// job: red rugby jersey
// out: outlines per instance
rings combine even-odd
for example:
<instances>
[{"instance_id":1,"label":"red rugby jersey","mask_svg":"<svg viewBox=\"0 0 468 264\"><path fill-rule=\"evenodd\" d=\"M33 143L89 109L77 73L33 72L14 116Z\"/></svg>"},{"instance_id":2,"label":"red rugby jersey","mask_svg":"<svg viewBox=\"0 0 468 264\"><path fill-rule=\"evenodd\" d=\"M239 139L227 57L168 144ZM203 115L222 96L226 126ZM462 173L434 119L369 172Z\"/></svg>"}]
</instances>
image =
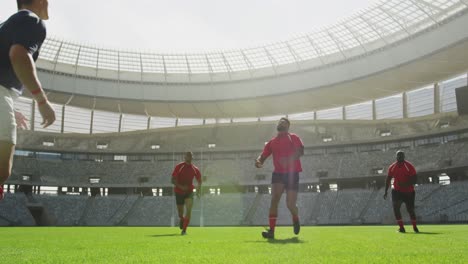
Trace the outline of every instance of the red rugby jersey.
<instances>
[{"instance_id":1,"label":"red rugby jersey","mask_svg":"<svg viewBox=\"0 0 468 264\"><path fill-rule=\"evenodd\" d=\"M186 162L183 162L176 165L172 174L172 176L178 184L183 185L185 185L189 187L187 191L183 191L183 190L177 187L174 187L174 191L179 194L192 193L194 188L193 181L194 178L199 182L201 183L201 174L199 170L195 165L191 164L187 164Z\"/></svg>"},{"instance_id":2,"label":"red rugby jersey","mask_svg":"<svg viewBox=\"0 0 468 264\"><path fill-rule=\"evenodd\" d=\"M265 159L272 154L273 156L274 172L279 173L302 172L301 162L300 159L295 160L289 163L283 162L295 154L296 150L305 146L302 141L296 134L290 133L278 133L278 135L269 141L265 146L262 155Z\"/></svg>"},{"instance_id":3,"label":"red rugby jersey","mask_svg":"<svg viewBox=\"0 0 468 264\"><path fill-rule=\"evenodd\" d=\"M405 161L401 163L395 162L389 166L388 171L388 176L393 177L394 179L393 186L395 190L402 192L414 192L414 186L412 185L408 187L401 187L397 184L401 182L403 182L401 183L407 182L411 179L410 178L415 176L416 175L416 171L414 167L410 162L406 161Z\"/></svg>"}]
</instances>

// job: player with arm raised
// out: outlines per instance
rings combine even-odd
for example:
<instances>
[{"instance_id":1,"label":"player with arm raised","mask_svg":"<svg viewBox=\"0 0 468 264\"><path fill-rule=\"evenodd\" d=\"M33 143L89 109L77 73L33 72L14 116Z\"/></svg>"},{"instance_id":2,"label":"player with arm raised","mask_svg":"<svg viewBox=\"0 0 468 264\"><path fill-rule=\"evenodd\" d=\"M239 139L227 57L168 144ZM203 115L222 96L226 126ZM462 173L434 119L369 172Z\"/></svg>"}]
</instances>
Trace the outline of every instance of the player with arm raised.
<instances>
[{"instance_id":1,"label":"player with arm raised","mask_svg":"<svg viewBox=\"0 0 468 264\"><path fill-rule=\"evenodd\" d=\"M286 118L281 118L277 125L277 136L272 139L266 144L262 153L255 161L255 167L262 168L265 161L271 154L273 157L274 171L272 175L271 202L269 213L269 230L262 232L262 237L270 239L274 239L274 234L276 223L278 207L279 202L284 191L286 190L286 200L287 206L292 216L294 234L299 234L300 230L300 225L298 212L298 208L296 204L299 184L299 174L302 170L300 158L304 153L304 146L300 138L295 134L289 133L290 121Z\"/></svg>"},{"instance_id":2,"label":"player with arm raised","mask_svg":"<svg viewBox=\"0 0 468 264\"><path fill-rule=\"evenodd\" d=\"M405 233L405 230L400 210L402 203L405 203L408 212L410 216L414 232L420 233L416 224L415 203L415 191L414 186L417 180L416 171L413 165L409 162L405 160L405 153L399 150L396 154L396 159L397 161L390 165L386 181L385 192L383 198L386 199L389 186L392 178L394 179L392 193L392 202L394 214L399 227L398 232Z\"/></svg>"},{"instance_id":3,"label":"player with arm raised","mask_svg":"<svg viewBox=\"0 0 468 264\"><path fill-rule=\"evenodd\" d=\"M4 23L0 24L0 136L0 201L3 197L3 184L10 177L16 141L16 136L17 124L20 128L26 126L25 119L22 114L14 110L14 99L23 92L24 87L30 92L36 101L40 113L43 118L42 126L46 127L52 124L55 120L55 113L47 99L36 73L35 61L37 60L41 46L46 36L46 29L43 20L48 20L48 0L17 0L18 12L9 17Z\"/></svg>"},{"instance_id":4,"label":"player with arm raised","mask_svg":"<svg viewBox=\"0 0 468 264\"><path fill-rule=\"evenodd\" d=\"M174 186L174 190L176 198L176 202L179 219L179 226L182 231L181 234L185 236L188 225L190 221L193 202L193 191L194 187L193 182L194 177L198 183L196 189L196 193L200 198L201 192L201 186L202 182L200 170L196 166L192 164L193 154L192 152L186 152L184 157L185 161L176 165L173 172L171 181ZM185 208L185 217L184 214L184 206Z\"/></svg>"}]
</instances>

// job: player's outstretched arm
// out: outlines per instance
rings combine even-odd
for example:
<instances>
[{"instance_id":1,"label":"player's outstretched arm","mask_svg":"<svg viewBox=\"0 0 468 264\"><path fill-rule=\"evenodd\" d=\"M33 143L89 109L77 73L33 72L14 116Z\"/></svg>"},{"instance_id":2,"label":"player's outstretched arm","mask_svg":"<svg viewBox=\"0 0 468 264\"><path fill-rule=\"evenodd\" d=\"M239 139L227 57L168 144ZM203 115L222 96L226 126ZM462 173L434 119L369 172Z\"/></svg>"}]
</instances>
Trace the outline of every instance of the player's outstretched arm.
<instances>
[{"instance_id":1,"label":"player's outstretched arm","mask_svg":"<svg viewBox=\"0 0 468 264\"><path fill-rule=\"evenodd\" d=\"M22 45L16 44L11 47L9 52L9 56L14 70L16 75L21 83L30 91L37 103L38 107L40 113L43 118L43 122L41 123L45 128L53 124L56 118L55 113L46 96L43 90L40 82L38 78L34 62L32 56Z\"/></svg>"},{"instance_id":2,"label":"player's outstretched arm","mask_svg":"<svg viewBox=\"0 0 468 264\"><path fill-rule=\"evenodd\" d=\"M262 168L265 160L266 160L266 157L263 157L261 154L255 161L255 167L258 168Z\"/></svg>"},{"instance_id":3,"label":"player's outstretched arm","mask_svg":"<svg viewBox=\"0 0 468 264\"><path fill-rule=\"evenodd\" d=\"M388 194L388 190L391 182L391 178L393 178L391 176L387 176L386 180L385 191L383 198L386 199Z\"/></svg>"},{"instance_id":4,"label":"player's outstretched arm","mask_svg":"<svg viewBox=\"0 0 468 264\"><path fill-rule=\"evenodd\" d=\"M22 113L16 110L15 111L15 117L17 125L19 129L28 129L27 121L29 121Z\"/></svg>"},{"instance_id":5,"label":"player's outstretched arm","mask_svg":"<svg viewBox=\"0 0 468 264\"><path fill-rule=\"evenodd\" d=\"M198 182L198 184L196 188L196 194L199 199L202 195L201 190L201 182Z\"/></svg>"}]
</instances>

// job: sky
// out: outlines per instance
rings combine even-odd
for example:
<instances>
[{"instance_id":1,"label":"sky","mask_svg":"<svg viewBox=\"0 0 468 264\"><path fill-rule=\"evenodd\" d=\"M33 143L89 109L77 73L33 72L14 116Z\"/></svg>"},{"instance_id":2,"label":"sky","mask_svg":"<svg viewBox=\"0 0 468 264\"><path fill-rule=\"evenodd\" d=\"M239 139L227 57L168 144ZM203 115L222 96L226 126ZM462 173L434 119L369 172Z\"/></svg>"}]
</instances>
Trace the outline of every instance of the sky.
<instances>
[{"instance_id":1,"label":"sky","mask_svg":"<svg viewBox=\"0 0 468 264\"><path fill-rule=\"evenodd\" d=\"M218 0L82 0L49 0L49 11L50 19L47 23L48 36L64 40L102 48L108 48L135 51L150 51L160 53L195 53L255 47L289 39L308 33L337 22L379 1L376 0L328 0L324 1L302 0L236 0L230 1ZM4 21L17 10L15 0L0 0L0 21Z\"/></svg>"}]
</instances>

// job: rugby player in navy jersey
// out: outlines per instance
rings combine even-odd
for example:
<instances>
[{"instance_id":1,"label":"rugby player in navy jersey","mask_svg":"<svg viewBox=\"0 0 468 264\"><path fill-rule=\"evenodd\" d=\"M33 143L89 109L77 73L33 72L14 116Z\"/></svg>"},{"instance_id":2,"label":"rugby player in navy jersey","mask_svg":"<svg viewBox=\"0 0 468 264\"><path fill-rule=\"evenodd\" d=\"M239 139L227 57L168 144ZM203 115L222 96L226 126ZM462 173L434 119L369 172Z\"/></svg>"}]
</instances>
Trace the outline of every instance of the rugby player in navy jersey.
<instances>
[{"instance_id":1,"label":"rugby player in navy jersey","mask_svg":"<svg viewBox=\"0 0 468 264\"><path fill-rule=\"evenodd\" d=\"M14 108L14 100L26 89L31 93L37 104L40 113L43 119L42 125L46 127L52 124L55 120L55 113L44 92L36 72L35 62L39 55L40 48L46 37L46 28L43 20L49 19L48 10L48 0L17 0L18 12L14 14L0 25L0 200L3 199L3 184L10 177L16 141L16 133L17 127L22 128L27 127L25 117L20 113L16 112Z\"/></svg>"}]
</instances>

